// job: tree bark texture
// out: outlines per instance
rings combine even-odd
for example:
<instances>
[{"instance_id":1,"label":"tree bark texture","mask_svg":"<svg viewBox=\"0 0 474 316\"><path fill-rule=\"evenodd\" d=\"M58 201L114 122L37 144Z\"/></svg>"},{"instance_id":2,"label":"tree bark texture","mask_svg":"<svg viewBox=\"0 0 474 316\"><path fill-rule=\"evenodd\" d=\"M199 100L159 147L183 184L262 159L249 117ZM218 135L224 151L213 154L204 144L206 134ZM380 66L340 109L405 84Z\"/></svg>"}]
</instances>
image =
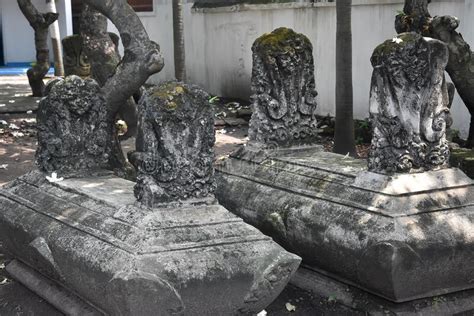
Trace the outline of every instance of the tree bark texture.
<instances>
[{"instance_id":1,"label":"tree bark texture","mask_svg":"<svg viewBox=\"0 0 474 316\"><path fill-rule=\"evenodd\" d=\"M459 25L459 21L456 17L450 16L439 16L431 17L427 7L431 0L406 0L405 3L404 13L397 16L395 24L397 32L413 31L443 41L448 45L449 55L449 60L446 69L452 80L460 96L471 115L470 127L466 147L474 148L474 56L469 45L465 41L460 33L456 31ZM421 21L422 19L424 23L414 23L411 21Z\"/></svg>"},{"instance_id":2,"label":"tree bark texture","mask_svg":"<svg viewBox=\"0 0 474 316\"><path fill-rule=\"evenodd\" d=\"M83 46L84 52L88 59L91 65L91 73L93 78L98 82L100 86L104 86L108 80L112 77L121 59L118 50L118 45L119 39L117 35L107 32L107 19L104 15L93 9L88 5L84 5L81 18L81 34L83 41ZM130 98L122 104L118 110L118 116L126 122L128 127L127 132L123 137L125 139L135 135L137 130L137 108L133 98Z\"/></svg>"},{"instance_id":3,"label":"tree bark texture","mask_svg":"<svg viewBox=\"0 0 474 316\"><path fill-rule=\"evenodd\" d=\"M336 44L336 116L334 152L341 154L345 154L349 153L352 157L356 155L355 144L353 114L353 96L352 73L352 43L351 20L351 12L352 0L336 0L337 19Z\"/></svg>"},{"instance_id":4,"label":"tree bark texture","mask_svg":"<svg viewBox=\"0 0 474 316\"><path fill-rule=\"evenodd\" d=\"M101 87L101 91L105 98L107 106L107 112L110 120L115 120L118 114L127 122L130 134L136 133L137 123L137 117L136 106L132 97L146 81L150 75L160 71L164 65L163 58L159 50L159 45L150 40L139 18L125 0L83 0L88 7L83 10L83 24L81 28L84 42L84 48L91 64L92 74ZM115 169L128 170L127 164L120 147L119 138L115 137L109 164ZM120 59L116 46L107 32L107 17L118 28L124 47L124 57Z\"/></svg>"},{"instance_id":5,"label":"tree bark texture","mask_svg":"<svg viewBox=\"0 0 474 316\"><path fill-rule=\"evenodd\" d=\"M32 4L30 0L18 0L18 5L34 31L36 54L36 64L27 71L28 80L34 97L43 97L45 86L43 80L50 68L49 57L49 51L47 43L48 37L48 27L57 20L59 16L57 13L40 13Z\"/></svg>"},{"instance_id":6,"label":"tree bark texture","mask_svg":"<svg viewBox=\"0 0 474 316\"><path fill-rule=\"evenodd\" d=\"M178 81L186 81L185 51L184 27L183 8L182 0L173 0L172 4L173 20L174 49L175 76Z\"/></svg>"}]
</instances>

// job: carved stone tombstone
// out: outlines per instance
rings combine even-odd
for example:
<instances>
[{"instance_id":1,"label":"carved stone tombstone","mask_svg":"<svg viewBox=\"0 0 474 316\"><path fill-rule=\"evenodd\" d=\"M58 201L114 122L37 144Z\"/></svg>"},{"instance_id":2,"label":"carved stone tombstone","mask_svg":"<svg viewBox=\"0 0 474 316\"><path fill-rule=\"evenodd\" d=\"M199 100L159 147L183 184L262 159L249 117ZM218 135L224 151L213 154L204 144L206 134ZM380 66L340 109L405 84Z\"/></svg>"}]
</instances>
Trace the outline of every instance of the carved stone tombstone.
<instances>
[{"instance_id":1,"label":"carved stone tombstone","mask_svg":"<svg viewBox=\"0 0 474 316\"><path fill-rule=\"evenodd\" d=\"M37 116L38 127L38 147L36 155L36 160L40 170L47 172L58 172L60 176L82 176L101 169L109 168L108 161L110 157L114 131L113 122L107 114L106 102L102 95L98 84L93 79L82 79L77 76L70 76L65 79L51 82L46 88L47 96L41 100Z\"/></svg>"},{"instance_id":2,"label":"carved stone tombstone","mask_svg":"<svg viewBox=\"0 0 474 316\"><path fill-rule=\"evenodd\" d=\"M474 310L474 284L469 281L474 273L474 265L465 263L474 261L474 182L459 169L446 167L449 153L445 137L449 100L444 74L448 56L446 45L442 42L412 33L405 33L378 46L372 57L374 68L370 106L374 135L368 171L366 161L323 151L317 147L305 146L275 151L250 151L247 145L218 164L216 197L223 206L272 237L287 249L301 256L305 264L292 279L293 283L323 296L327 295L329 287L349 294L341 302L349 307L359 309L371 315L387 314L400 315L458 315ZM432 306L423 302L437 300L437 295L443 295L443 301Z\"/></svg>"},{"instance_id":3,"label":"carved stone tombstone","mask_svg":"<svg viewBox=\"0 0 474 316\"><path fill-rule=\"evenodd\" d=\"M447 124L449 120L449 97L444 72L448 59L448 51L446 45L440 41L423 37L415 33L404 33L393 39L385 42L376 48L371 59L374 68L370 101L370 114L373 127L373 137L369 160L369 170L377 173L411 172L427 171L447 167L449 159L449 150L447 141L445 136Z\"/></svg>"},{"instance_id":4,"label":"carved stone tombstone","mask_svg":"<svg viewBox=\"0 0 474 316\"><path fill-rule=\"evenodd\" d=\"M174 82L170 82L150 89L145 93L139 106L140 116L140 129L137 139L137 152L130 154L130 159L136 167L138 172L135 192L137 199L145 204L149 205L191 198L204 198L213 194L215 188L213 163L214 159L214 153L213 146L215 141L213 111L209 101L209 95L197 86L183 84Z\"/></svg>"},{"instance_id":5,"label":"carved stone tombstone","mask_svg":"<svg viewBox=\"0 0 474 316\"><path fill-rule=\"evenodd\" d=\"M250 123L249 137L251 141L255 141L270 146L287 146L314 143L317 135L316 120L315 114L317 93L315 89L313 51L312 45L307 37L286 28L280 28L262 36L256 40L252 48L253 56L252 88L253 92L252 101L253 113Z\"/></svg>"}]
</instances>

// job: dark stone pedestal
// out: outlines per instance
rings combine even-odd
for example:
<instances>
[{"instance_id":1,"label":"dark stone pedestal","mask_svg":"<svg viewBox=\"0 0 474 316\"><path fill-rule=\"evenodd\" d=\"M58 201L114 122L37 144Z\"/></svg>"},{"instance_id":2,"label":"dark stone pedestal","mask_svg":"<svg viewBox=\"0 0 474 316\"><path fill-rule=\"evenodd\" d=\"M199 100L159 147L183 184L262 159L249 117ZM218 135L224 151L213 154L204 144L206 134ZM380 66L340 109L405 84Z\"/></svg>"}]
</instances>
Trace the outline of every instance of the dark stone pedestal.
<instances>
[{"instance_id":1,"label":"dark stone pedestal","mask_svg":"<svg viewBox=\"0 0 474 316\"><path fill-rule=\"evenodd\" d=\"M92 178L70 179L55 183L46 182L44 173L35 171L19 178L0 191L0 236L5 250L15 259L7 268L12 276L65 314L79 315L103 313L113 315L226 315L258 313L274 300L283 289L299 265L300 258L285 251L268 237L230 213L211 197L183 202L170 203L150 208L137 204L133 195L133 183L110 175Z\"/></svg>"},{"instance_id":2,"label":"dark stone pedestal","mask_svg":"<svg viewBox=\"0 0 474 316\"><path fill-rule=\"evenodd\" d=\"M364 161L324 152L319 148L282 149L273 151L265 151L251 144L234 154L218 168L218 185L217 196L220 203L246 221L270 235L288 250L301 256L305 264L392 302L400 303L474 288L474 188L471 180L456 168L410 174L386 175L367 172Z\"/></svg>"}]
</instances>

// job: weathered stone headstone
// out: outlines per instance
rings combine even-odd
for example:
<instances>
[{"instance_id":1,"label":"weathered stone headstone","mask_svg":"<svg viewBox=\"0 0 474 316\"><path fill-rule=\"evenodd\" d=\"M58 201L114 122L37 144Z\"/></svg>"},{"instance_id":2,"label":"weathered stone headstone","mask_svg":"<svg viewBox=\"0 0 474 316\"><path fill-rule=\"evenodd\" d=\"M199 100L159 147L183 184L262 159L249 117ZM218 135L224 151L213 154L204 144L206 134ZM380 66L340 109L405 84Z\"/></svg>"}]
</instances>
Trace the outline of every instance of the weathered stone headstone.
<instances>
[{"instance_id":1,"label":"weathered stone headstone","mask_svg":"<svg viewBox=\"0 0 474 316\"><path fill-rule=\"evenodd\" d=\"M309 147L261 152L244 147L224 161L217 169L218 184L216 194L222 205L275 239L287 249L301 256L306 264L292 280L298 285L310 289L323 296L336 295L346 305L374 314L414 315L427 314L451 315L474 310L474 285L469 281L474 273L474 266L466 263L474 261L474 183L458 169L447 167L448 152L445 137L449 99L443 73L448 57L445 43L413 34L404 34L397 38L386 42L375 50L373 59L374 71L370 110L374 128L374 139L368 172L365 160L355 159ZM433 301L437 295L443 295L436 307L423 305L423 301ZM347 290L347 283L358 288Z\"/></svg>"},{"instance_id":2,"label":"weathered stone headstone","mask_svg":"<svg viewBox=\"0 0 474 316\"><path fill-rule=\"evenodd\" d=\"M315 89L313 51L312 45L307 37L286 28L280 28L262 36L256 40L253 46L252 103L253 114L250 122L249 137L251 141L255 141L267 146L286 146L309 144L314 144L317 134L317 124L315 115L317 93Z\"/></svg>"},{"instance_id":3,"label":"weathered stone headstone","mask_svg":"<svg viewBox=\"0 0 474 316\"><path fill-rule=\"evenodd\" d=\"M404 33L393 39L387 41L376 48L371 60L374 68L370 101L370 112L373 129L373 137L369 160L369 170L381 173L428 171L448 167L449 157L449 149L446 137L446 126L449 119L449 95L444 73L448 60L448 51L446 45L439 41L425 38L415 33Z\"/></svg>"},{"instance_id":4,"label":"weathered stone headstone","mask_svg":"<svg viewBox=\"0 0 474 316\"><path fill-rule=\"evenodd\" d=\"M114 130L113 122L107 115L106 101L100 93L100 87L93 79L82 79L77 76L70 76L63 80L57 80L48 84L46 90L48 95L41 100L37 114L38 130L38 149L36 155L36 160L40 170L50 173L55 171L62 177L81 176L85 174L92 174L98 170L109 168L108 163L110 156Z\"/></svg>"},{"instance_id":5,"label":"weathered stone headstone","mask_svg":"<svg viewBox=\"0 0 474 316\"><path fill-rule=\"evenodd\" d=\"M135 192L138 200L150 206L160 203L191 198L204 198L212 196L215 188L213 167L215 134L214 129L213 110L209 103L209 95L198 87L174 82L170 82L147 90L139 106L140 116L140 132L137 139L137 152L130 155L131 160L135 165L138 171Z\"/></svg>"}]
</instances>

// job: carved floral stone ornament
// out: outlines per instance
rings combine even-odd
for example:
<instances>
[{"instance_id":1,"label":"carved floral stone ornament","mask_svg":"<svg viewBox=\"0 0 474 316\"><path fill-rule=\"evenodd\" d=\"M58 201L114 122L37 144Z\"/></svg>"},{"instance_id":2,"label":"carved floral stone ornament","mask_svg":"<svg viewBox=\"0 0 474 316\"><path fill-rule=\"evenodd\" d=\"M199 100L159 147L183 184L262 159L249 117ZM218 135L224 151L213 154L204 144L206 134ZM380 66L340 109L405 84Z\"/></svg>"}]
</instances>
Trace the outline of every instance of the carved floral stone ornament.
<instances>
[{"instance_id":1,"label":"carved floral stone ornament","mask_svg":"<svg viewBox=\"0 0 474 316\"><path fill-rule=\"evenodd\" d=\"M372 56L371 61L374 68L372 79L370 99L370 116L373 126L373 136L369 160L369 170L377 173L418 172L448 167L449 151L446 135L447 121L449 124L449 96L444 71L448 61L448 51L445 43L434 39L427 38L415 33L402 33L395 39L387 41L377 47Z\"/></svg>"},{"instance_id":2,"label":"carved floral stone ornament","mask_svg":"<svg viewBox=\"0 0 474 316\"><path fill-rule=\"evenodd\" d=\"M209 95L197 86L183 84L175 82L170 82L149 89L142 98L138 108L140 113L139 132L137 138L137 151L130 154L130 161L136 166L138 174L135 192L138 200L150 206L161 203L192 198L204 198L212 194L215 188L213 163L214 159L213 147L215 140L214 130L213 111L209 101Z\"/></svg>"},{"instance_id":3,"label":"carved floral stone ornament","mask_svg":"<svg viewBox=\"0 0 474 316\"><path fill-rule=\"evenodd\" d=\"M311 43L307 37L286 28L279 28L268 34L265 34L256 40L252 48L253 56L252 88L253 92L252 100L253 114L250 123L249 136L251 141L255 141L267 145L285 146L314 143L317 133L315 112L317 107L314 73L314 63Z\"/></svg>"}]
</instances>

